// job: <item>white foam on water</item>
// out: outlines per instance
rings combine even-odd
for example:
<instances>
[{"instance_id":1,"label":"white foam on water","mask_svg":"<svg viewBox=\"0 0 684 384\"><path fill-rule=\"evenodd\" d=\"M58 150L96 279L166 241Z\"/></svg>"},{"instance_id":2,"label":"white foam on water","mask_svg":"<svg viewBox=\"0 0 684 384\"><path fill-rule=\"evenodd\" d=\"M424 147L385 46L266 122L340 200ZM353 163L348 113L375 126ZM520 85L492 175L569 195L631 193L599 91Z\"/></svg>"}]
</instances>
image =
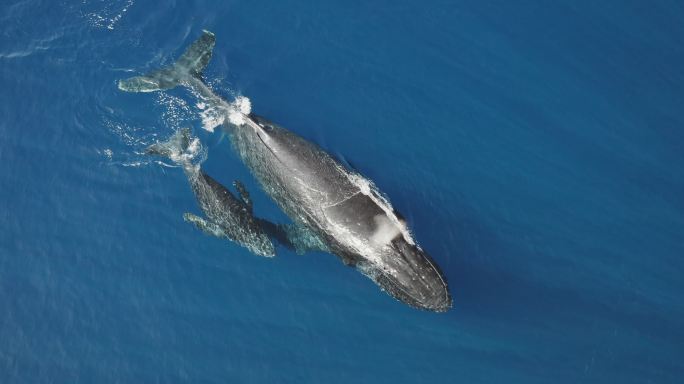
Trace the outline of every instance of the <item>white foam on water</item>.
<instances>
[{"instance_id":1,"label":"white foam on water","mask_svg":"<svg viewBox=\"0 0 684 384\"><path fill-rule=\"evenodd\" d=\"M192 157L196 156L201 150L201 144L198 138L194 138L189 145L186 151L187 154Z\"/></svg>"},{"instance_id":2,"label":"white foam on water","mask_svg":"<svg viewBox=\"0 0 684 384\"><path fill-rule=\"evenodd\" d=\"M112 18L107 26L107 29L112 30L114 29L115 24L119 22L119 21L132 5L133 5L134 1L132 0L128 0L125 5L117 15Z\"/></svg>"},{"instance_id":3,"label":"white foam on water","mask_svg":"<svg viewBox=\"0 0 684 384\"><path fill-rule=\"evenodd\" d=\"M201 111L200 115L202 122L202 128L210 132L214 132L214 129L224 123L226 117L224 113L216 108L209 108Z\"/></svg>"},{"instance_id":4,"label":"white foam on water","mask_svg":"<svg viewBox=\"0 0 684 384\"><path fill-rule=\"evenodd\" d=\"M231 112L228 117L231 124L239 126L243 125L245 122L245 116L242 114L238 112Z\"/></svg>"},{"instance_id":5,"label":"white foam on water","mask_svg":"<svg viewBox=\"0 0 684 384\"><path fill-rule=\"evenodd\" d=\"M94 0L84 0L83 4L87 6L92 5L99 9L86 13L84 16L89 22L91 26L99 28L105 28L109 30L113 30L134 3L134 0L119 1L103 0L98 1Z\"/></svg>"},{"instance_id":6,"label":"white foam on water","mask_svg":"<svg viewBox=\"0 0 684 384\"><path fill-rule=\"evenodd\" d=\"M9 59L25 57L30 55L35 51L27 49L26 50L22 50L13 52L9 52L5 53L6 52L0 52L0 58L5 59Z\"/></svg>"},{"instance_id":7,"label":"white foam on water","mask_svg":"<svg viewBox=\"0 0 684 384\"><path fill-rule=\"evenodd\" d=\"M228 117L230 122L235 125L240 126L245 124L245 117L251 113L251 103L250 99L244 96L237 96L233 102L229 105L233 108L229 113Z\"/></svg>"},{"instance_id":8,"label":"white foam on water","mask_svg":"<svg viewBox=\"0 0 684 384\"><path fill-rule=\"evenodd\" d=\"M169 157L173 163L186 167L196 167L204 161L206 157L206 153L198 137L193 137L189 143L187 148L183 150L179 147L180 143L176 140L172 140L168 148L172 151Z\"/></svg>"},{"instance_id":9,"label":"white foam on water","mask_svg":"<svg viewBox=\"0 0 684 384\"><path fill-rule=\"evenodd\" d=\"M240 126L246 123L246 116L251 113L251 103L250 99L244 96L237 96L233 102L211 107L208 107L204 102L200 102L196 105L200 110L200 115L202 122L202 128L210 132L214 132L215 128L227 121L233 125Z\"/></svg>"},{"instance_id":10,"label":"white foam on water","mask_svg":"<svg viewBox=\"0 0 684 384\"><path fill-rule=\"evenodd\" d=\"M139 167L147 164L147 162L137 161L136 162L122 163L120 163L121 166L126 167Z\"/></svg>"},{"instance_id":11,"label":"white foam on water","mask_svg":"<svg viewBox=\"0 0 684 384\"><path fill-rule=\"evenodd\" d=\"M249 115L251 112L252 105L251 104L251 100L248 98L244 96L238 96L233 103L241 113L245 115Z\"/></svg>"}]
</instances>

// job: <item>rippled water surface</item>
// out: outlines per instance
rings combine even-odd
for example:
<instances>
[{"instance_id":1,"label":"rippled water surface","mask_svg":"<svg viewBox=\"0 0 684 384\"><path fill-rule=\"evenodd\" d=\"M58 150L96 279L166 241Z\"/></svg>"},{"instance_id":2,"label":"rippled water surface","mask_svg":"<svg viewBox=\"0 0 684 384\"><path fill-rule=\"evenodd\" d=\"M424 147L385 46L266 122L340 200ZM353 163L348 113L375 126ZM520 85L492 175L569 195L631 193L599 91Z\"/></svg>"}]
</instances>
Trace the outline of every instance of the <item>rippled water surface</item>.
<instances>
[{"instance_id":1,"label":"rippled water surface","mask_svg":"<svg viewBox=\"0 0 684 384\"><path fill-rule=\"evenodd\" d=\"M680 1L377 1L179 1L11 0L0 3L0 383L159 383L184 382L241 383L678 383L684 375L684 23L684 7ZM183 212L200 213L181 170L141 154L145 146L189 125L208 148L205 170L224 184L240 178L252 192L256 214L275 220L285 219L234 154L220 129L208 133L195 97L180 88L154 95L118 92L115 81L171 63L204 28L218 36L214 56L205 74L213 89L229 99L242 95L250 98L253 110L313 141L375 181L412 226L416 238L445 271L454 299L454 309L444 315L418 311L391 299L360 274L327 253L299 255L283 250L275 260L260 258L231 243L206 236L182 220Z\"/></svg>"}]
</instances>

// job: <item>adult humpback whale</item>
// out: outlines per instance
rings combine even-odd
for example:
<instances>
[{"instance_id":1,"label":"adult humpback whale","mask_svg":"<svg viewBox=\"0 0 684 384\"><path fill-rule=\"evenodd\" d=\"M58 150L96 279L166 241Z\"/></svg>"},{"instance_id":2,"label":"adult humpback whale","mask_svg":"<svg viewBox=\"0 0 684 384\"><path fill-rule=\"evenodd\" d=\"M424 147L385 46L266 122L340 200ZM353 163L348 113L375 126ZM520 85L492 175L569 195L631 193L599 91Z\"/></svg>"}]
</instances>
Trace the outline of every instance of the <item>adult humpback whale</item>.
<instances>
[{"instance_id":1,"label":"adult humpback whale","mask_svg":"<svg viewBox=\"0 0 684 384\"><path fill-rule=\"evenodd\" d=\"M200 207L208 219L189 213L183 215L184 219L210 235L231 240L245 247L257 255L269 257L275 256L274 246L261 224L260 220L255 218L252 213L252 204L247 191L241 183L235 180L234 184L240 196L239 200L229 190L202 171L200 165L192 163L192 159L200 150L199 139L190 137L190 129L185 128L176 132L169 140L149 146L146 151L147 154L164 156L170 159L182 167Z\"/></svg>"},{"instance_id":2,"label":"adult humpback whale","mask_svg":"<svg viewBox=\"0 0 684 384\"><path fill-rule=\"evenodd\" d=\"M318 146L287 130L254 114L246 115L214 93L202 80L201 73L210 60L215 41L214 33L204 31L203 35L188 48L174 65L148 74L119 81L120 90L132 92L149 92L167 89L180 85L190 88L204 104L217 111L236 118L227 119L225 125L234 148L259 181L266 192L295 223L296 227L290 228L290 242L300 249L319 249L331 252L341 258L345 264L355 267L395 298L414 307L441 312L448 310L453 305L446 282L434 261L417 245L405 224L386 199L369 180L346 168Z\"/></svg>"}]
</instances>

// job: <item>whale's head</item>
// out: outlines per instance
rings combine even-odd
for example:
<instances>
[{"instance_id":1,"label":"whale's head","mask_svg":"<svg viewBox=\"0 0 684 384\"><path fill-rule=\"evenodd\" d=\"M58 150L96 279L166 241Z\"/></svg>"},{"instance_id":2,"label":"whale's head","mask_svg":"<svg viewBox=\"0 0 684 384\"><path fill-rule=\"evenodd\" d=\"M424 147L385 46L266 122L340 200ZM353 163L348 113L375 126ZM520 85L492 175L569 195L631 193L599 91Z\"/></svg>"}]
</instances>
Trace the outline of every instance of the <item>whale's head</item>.
<instances>
[{"instance_id":1,"label":"whale's head","mask_svg":"<svg viewBox=\"0 0 684 384\"><path fill-rule=\"evenodd\" d=\"M402 236L398 236L382 249L382 264L363 261L357 264L357 268L370 278L385 291L400 301L417 308L437 312L447 312L452 306L452 299L445 279L432 258L419 247L406 241Z\"/></svg>"},{"instance_id":2,"label":"whale's head","mask_svg":"<svg viewBox=\"0 0 684 384\"><path fill-rule=\"evenodd\" d=\"M360 185L359 192L331 205L324 208L325 217L329 223L331 243L337 246L332 250L347 263L356 266L358 270L370 278L384 290L397 299L407 304L419 308L439 312L447 311L451 307L452 303L445 279L429 255L416 245L402 216L392 208L372 186Z\"/></svg>"}]
</instances>

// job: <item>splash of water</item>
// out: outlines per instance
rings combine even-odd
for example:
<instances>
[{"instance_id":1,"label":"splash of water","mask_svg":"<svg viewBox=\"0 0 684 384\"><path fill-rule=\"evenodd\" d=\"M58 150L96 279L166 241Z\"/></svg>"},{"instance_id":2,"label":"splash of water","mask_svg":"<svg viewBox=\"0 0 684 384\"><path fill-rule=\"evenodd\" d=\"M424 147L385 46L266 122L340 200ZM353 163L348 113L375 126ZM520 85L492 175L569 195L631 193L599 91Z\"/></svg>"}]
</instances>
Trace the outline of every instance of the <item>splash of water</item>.
<instances>
[{"instance_id":1,"label":"splash of water","mask_svg":"<svg viewBox=\"0 0 684 384\"><path fill-rule=\"evenodd\" d=\"M221 125L227 121L231 124L238 126L245 124L245 117L251 113L251 102L249 98L240 95L236 97L232 103L228 103L227 107L223 106L208 107L204 102L197 103L197 106L200 110L200 115L203 128L212 133L216 127Z\"/></svg>"}]
</instances>

